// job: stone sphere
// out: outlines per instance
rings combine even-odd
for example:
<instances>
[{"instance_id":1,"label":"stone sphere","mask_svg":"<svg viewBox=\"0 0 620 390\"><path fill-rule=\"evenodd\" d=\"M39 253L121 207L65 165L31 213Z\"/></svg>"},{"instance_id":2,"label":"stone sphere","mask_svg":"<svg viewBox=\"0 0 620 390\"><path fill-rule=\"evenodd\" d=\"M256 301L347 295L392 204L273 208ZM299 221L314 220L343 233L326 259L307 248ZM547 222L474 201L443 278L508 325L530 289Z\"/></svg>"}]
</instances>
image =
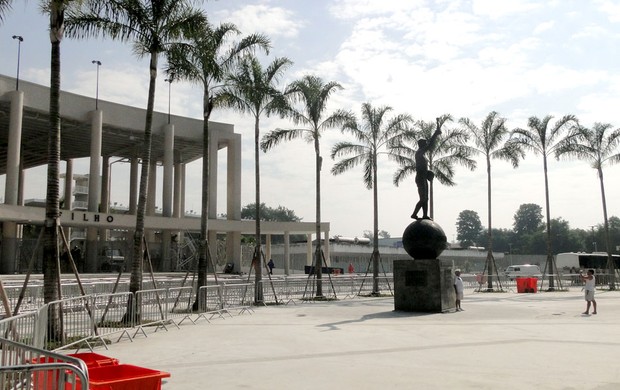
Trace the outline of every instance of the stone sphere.
<instances>
[{"instance_id":1,"label":"stone sphere","mask_svg":"<svg viewBox=\"0 0 620 390\"><path fill-rule=\"evenodd\" d=\"M447 246L447 239L443 230L438 224L431 220L421 219L423 220L417 220L408 225L403 234L402 240L404 248L409 255L415 259L436 259L443 251Z\"/></svg>"}]
</instances>

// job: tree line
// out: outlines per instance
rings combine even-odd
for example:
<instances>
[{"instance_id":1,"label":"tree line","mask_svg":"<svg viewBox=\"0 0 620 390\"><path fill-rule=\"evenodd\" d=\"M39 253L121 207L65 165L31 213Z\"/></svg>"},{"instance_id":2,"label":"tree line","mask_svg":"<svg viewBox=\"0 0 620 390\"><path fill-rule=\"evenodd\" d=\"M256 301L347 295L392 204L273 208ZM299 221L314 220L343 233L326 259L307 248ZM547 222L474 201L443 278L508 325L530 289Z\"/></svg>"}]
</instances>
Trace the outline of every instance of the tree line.
<instances>
[{"instance_id":1,"label":"tree line","mask_svg":"<svg viewBox=\"0 0 620 390\"><path fill-rule=\"evenodd\" d=\"M520 205L513 217L512 229L493 229L494 251L510 254L523 254L544 255L546 250L546 238L545 225L543 221L542 207L536 204L529 203ZM599 224L588 229L571 228L569 222L560 217L551 219L551 226L553 233L551 237L551 243L555 253L574 252L607 252L604 223ZM486 245L488 232L481 222L478 213L472 210L464 210L459 213L456 224L457 230L457 239L463 248L474 246L478 247ZM608 219L609 227L609 235L610 251L618 254L620 245L620 218L612 216Z\"/></svg>"}]
</instances>

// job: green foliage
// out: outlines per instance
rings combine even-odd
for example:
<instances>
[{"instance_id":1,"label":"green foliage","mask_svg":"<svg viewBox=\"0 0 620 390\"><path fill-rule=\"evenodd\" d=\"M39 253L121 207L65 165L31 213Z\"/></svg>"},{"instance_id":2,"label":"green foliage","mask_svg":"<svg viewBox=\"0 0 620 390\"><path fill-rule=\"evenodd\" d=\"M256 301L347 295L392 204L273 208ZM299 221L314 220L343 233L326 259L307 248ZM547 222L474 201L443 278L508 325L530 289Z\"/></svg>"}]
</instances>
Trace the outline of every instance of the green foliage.
<instances>
[{"instance_id":1,"label":"green foliage","mask_svg":"<svg viewBox=\"0 0 620 390\"><path fill-rule=\"evenodd\" d=\"M520 205L517 211L514 215L513 229L517 237L520 238L526 235L542 231L543 227L543 218L541 206L531 203Z\"/></svg>"},{"instance_id":2,"label":"green foliage","mask_svg":"<svg viewBox=\"0 0 620 390\"><path fill-rule=\"evenodd\" d=\"M265 203L261 203L259 212L260 212L262 222L263 221L299 222L303 219L295 215L294 211L280 205L275 208L270 207L265 205ZM256 203L252 203L243 207L241 213L241 218L243 219L254 220L256 213Z\"/></svg>"},{"instance_id":3,"label":"green foliage","mask_svg":"<svg viewBox=\"0 0 620 390\"><path fill-rule=\"evenodd\" d=\"M292 222L301 222L303 218L297 217L294 211L280 205L274 208L265 205L265 203L261 203L260 210L261 221ZM256 202L243 206L241 213L241 218L248 220L255 220L256 212ZM256 244L256 236L242 235L242 243L249 244ZM272 235L271 240L271 244L280 244L284 243L284 236L280 235ZM307 237L304 235L291 235L289 239L292 242L304 241ZM264 242L264 236L261 234L261 242Z\"/></svg>"},{"instance_id":4,"label":"green foliage","mask_svg":"<svg viewBox=\"0 0 620 390\"><path fill-rule=\"evenodd\" d=\"M457 220L457 238L463 247L475 246L477 242L485 242L483 241L477 241L483 229L478 213L472 210L464 210L459 213Z\"/></svg>"}]
</instances>

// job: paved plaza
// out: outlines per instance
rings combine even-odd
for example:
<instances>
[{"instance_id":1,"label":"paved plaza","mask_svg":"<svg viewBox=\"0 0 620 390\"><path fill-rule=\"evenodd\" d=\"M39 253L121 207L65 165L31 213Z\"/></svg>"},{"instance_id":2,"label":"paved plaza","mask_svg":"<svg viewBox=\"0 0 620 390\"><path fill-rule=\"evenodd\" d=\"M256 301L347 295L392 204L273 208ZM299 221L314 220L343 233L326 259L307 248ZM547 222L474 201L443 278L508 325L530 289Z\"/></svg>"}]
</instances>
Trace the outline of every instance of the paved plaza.
<instances>
[{"instance_id":1,"label":"paved plaza","mask_svg":"<svg viewBox=\"0 0 620 390\"><path fill-rule=\"evenodd\" d=\"M598 315L582 315L586 305L580 287L575 287L567 292L547 292L532 294L466 292L462 312L437 314L394 312L393 297L347 299L335 302L293 304L255 308L254 313L199 322L196 326L186 321L178 329L174 328L119 342L96 352L118 358L122 362L171 372L171 377L164 380L163 389L475 389L579 389L620 390L620 371L617 366L620 347L620 292L597 291Z\"/></svg>"}]
</instances>

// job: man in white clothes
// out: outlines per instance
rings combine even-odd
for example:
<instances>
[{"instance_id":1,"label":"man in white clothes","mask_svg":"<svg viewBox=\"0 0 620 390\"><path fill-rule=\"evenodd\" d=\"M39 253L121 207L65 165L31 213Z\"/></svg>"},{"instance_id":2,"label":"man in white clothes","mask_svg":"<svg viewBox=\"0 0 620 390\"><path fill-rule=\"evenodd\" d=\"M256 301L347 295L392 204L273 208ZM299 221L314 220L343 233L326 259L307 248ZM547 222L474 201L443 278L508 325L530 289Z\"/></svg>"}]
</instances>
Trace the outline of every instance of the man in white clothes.
<instances>
[{"instance_id":1,"label":"man in white clothes","mask_svg":"<svg viewBox=\"0 0 620 390\"><path fill-rule=\"evenodd\" d=\"M460 270L455 271L454 287L456 295L456 311L464 311L461 307L461 301L463 298L463 294L464 288Z\"/></svg>"},{"instance_id":2,"label":"man in white clothes","mask_svg":"<svg viewBox=\"0 0 620 390\"><path fill-rule=\"evenodd\" d=\"M585 282L584 291L585 289L585 299L587 303L586 311L582 314L589 315L591 305L593 306L593 310L592 314L597 314L597 304L594 298L595 288L595 283L594 270L590 268L587 272L587 275L580 274L581 279Z\"/></svg>"}]
</instances>

